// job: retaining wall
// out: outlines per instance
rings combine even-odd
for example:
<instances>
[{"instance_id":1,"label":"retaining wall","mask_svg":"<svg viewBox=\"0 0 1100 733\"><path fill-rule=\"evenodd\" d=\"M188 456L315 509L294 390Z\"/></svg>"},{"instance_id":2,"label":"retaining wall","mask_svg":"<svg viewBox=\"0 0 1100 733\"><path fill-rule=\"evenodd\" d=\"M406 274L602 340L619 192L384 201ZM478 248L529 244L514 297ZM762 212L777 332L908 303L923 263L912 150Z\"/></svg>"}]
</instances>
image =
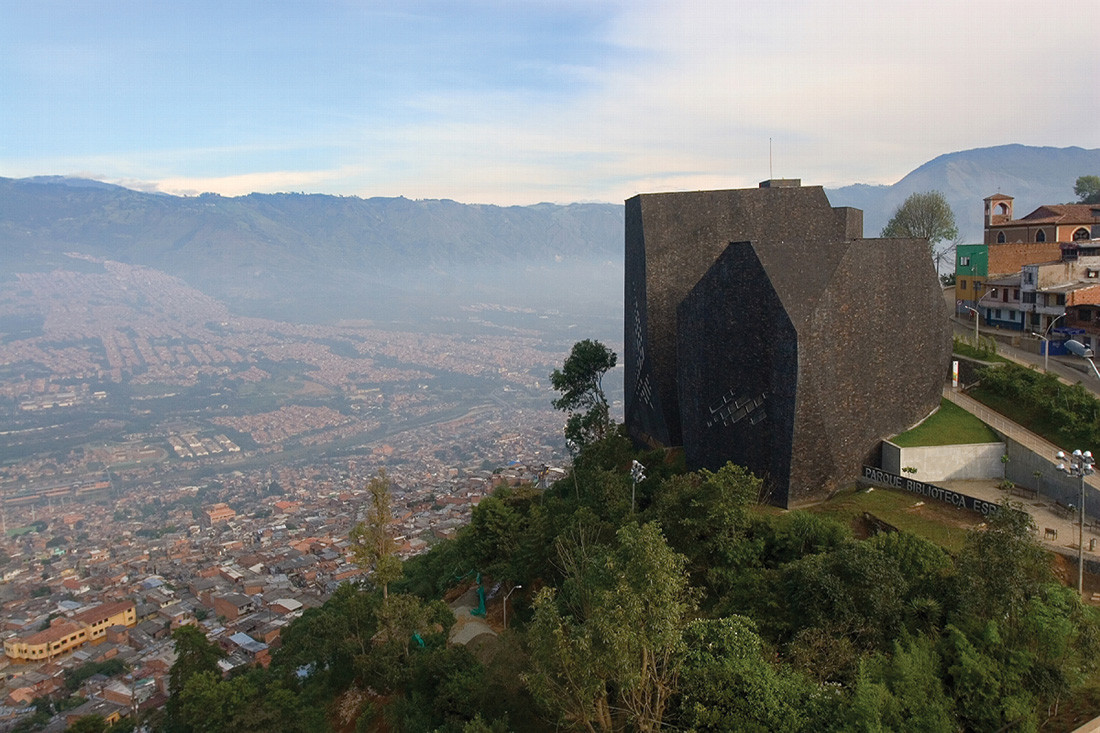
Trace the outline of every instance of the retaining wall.
<instances>
[{"instance_id":1,"label":"retaining wall","mask_svg":"<svg viewBox=\"0 0 1100 733\"><path fill-rule=\"evenodd\" d=\"M902 468L917 468L914 478L923 482L975 479L1001 479L1004 474L1005 467L1001 460L1006 451L1005 443L972 444L941 446L900 447L888 441L883 441L881 467L892 474L904 475Z\"/></svg>"}]
</instances>

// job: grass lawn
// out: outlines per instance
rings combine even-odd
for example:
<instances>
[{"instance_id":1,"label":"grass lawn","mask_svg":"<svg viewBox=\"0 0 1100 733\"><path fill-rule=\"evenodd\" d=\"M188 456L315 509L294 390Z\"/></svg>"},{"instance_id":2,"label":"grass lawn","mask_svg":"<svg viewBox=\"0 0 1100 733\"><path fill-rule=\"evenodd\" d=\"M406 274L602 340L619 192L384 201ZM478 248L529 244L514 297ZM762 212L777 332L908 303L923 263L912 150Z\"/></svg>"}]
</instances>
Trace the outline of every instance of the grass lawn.
<instances>
[{"instance_id":1,"label":"grass lawn","mask_svg":"<svg viewBox=\"0 0 1100 733\"><path fill-rule=\"evenodd\" d=\"M905 492L876 487L872 491L856 490L841 493L824 503L812 507L807 510L830 517L853 527L858 537L863 527L863 513L867 512L899 529L925 538L954 554L961 549L968 529L981 523L983 519L980 514L957 508L944 503L921 500L918 496Z\"/></svg>"},{"instance_id":2,"label":"grass lawn","mask_svg":"<svg viewBox=\"0 0 1100 733\"><path fill-rule=\"evenodd\" d=\"M956 339L953 345L953 353L969 358L992 363L1001 362L1010 364L1010 360L987 349L976 349L970 344Z\"/></svg>"},{"instance_id":3,"label":"grass lawn","mask_svg":"<svg viewBox=\"0 0 1100 733\"><path fill-rule=\"evenodd\" d=\"M941 398L941 405L933 415L916 427L891 439L893 443L901 447L934 446L966 444L992 443L1000 442L995 433L984 423L976 417L948 400Z\"/></svg>"}]
</instances>

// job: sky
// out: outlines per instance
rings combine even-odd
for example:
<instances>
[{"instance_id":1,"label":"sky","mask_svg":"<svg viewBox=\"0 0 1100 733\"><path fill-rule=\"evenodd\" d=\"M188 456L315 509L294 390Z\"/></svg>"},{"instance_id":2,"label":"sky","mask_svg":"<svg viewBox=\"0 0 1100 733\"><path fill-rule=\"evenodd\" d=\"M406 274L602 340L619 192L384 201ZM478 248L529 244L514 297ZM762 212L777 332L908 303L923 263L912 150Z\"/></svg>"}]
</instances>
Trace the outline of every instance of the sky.
<instances>
[{"instance_id":1,"label":"sky","mask_svg":"<svg viewBox=\"0 0 1100 733\"><path fill-rule=\"evenodd\" d=\"M466 203L515 204L623 201L636 193L752 186L766 178L798 177L808 184L892 183L939 154L1005 143L1100 148L1100 96L1097 92L1096 28L1100 27L1100 2L827 0L505 1L252 1L0 0L0 176L72 175L174 194L276 192L452 199Z\"/></svg>"}]
</instances>

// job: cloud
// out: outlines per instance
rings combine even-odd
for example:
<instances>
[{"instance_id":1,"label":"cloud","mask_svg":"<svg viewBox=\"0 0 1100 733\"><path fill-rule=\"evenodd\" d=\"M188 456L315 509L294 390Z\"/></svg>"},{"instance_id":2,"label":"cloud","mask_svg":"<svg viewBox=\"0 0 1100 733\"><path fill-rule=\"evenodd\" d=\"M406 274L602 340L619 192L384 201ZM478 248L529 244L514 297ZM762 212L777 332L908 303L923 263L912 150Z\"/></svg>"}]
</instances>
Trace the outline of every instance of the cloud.
<instances>
[{"instance_id":1,"label":"cloud","mask_svg":"<svg viewBox=\"0 0 1100 733\"><path fill-rule=\"evenodd\" d=\"M280 66L280 75L264 76L265 60L255 48L251 73L230 67L208 83L234 89L267 86L256 109L242 101L234 117L212 105L202 124L184 123L166 133L146 124L137 143L109 126L94 150L52 152L48 157L0 158L5 174L63 173L75 169L104 171L103 178L167 192L319 191L363 195L397 195L507 204L584 200L618 201L644 191L751 186L773 174L816 184L890 183L943 152L1007 143L1100 147L1100 100L1092 91L1094 71L1088 52L1091 30L1100 26L1100 3L1038 6L1022 0L819 2L728 3L690 0L675 2L632 2L537 4L500 10L479 5L475 19L459 14L406 27L400 17L386 29L403 28L405 35L363 52L371 44L334 45L322 67L341 76L332 86L307 63ZM358 39L353 11L337 39ZM383 52L401 51L392 68L375 63ZM283 77L301 73L288 87L300 96L283 98ZM486 28L503 35L492 43L480 42ZM28 148L20 143L0 146L0 155Z\"/></svg>"},{"instance_id":2,"label":"cloud","mask_svg":"<svg viewBox=\"0 0 1100 733\"><path fill-rule=\"evenodd\" d=\"M362 170L353 167L345 166L330 170L300 171L267 171L212 177L187 177L179 176L162 178L155 181L146 181L140 189L184 196L191 196L209 192L229 196L245 195L255 192L267 193L286 192L329 192L341 182L362 175ZM119 185L135 188L135 186L120 181Z\"/></svg>"}]
</instances>

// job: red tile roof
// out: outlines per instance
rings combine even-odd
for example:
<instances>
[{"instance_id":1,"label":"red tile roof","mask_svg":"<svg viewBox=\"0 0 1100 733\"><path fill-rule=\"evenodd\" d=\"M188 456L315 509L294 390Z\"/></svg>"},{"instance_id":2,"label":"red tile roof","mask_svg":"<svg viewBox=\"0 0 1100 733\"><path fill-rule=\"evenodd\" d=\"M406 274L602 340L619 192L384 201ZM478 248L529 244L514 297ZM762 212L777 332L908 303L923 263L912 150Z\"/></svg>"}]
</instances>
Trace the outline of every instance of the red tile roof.
<instances>
[{"instance_id":1,"label":"red tile roof","mask_svg":"<svg viewBox=\"0 0 1100 733\"><path fill-rule=\"evenodd\" d=\"M1005 223L1011 225L1018 222L1031 224L1040 223L1058 223L1071 224L1075 223L1088 224L1095 223L1095 219L1092 215L1092 209L1097 207L1086 204L1067 204L1063 205L1045 205L1041 206L1022 218Z\"/></svg>"}]
</instances>

